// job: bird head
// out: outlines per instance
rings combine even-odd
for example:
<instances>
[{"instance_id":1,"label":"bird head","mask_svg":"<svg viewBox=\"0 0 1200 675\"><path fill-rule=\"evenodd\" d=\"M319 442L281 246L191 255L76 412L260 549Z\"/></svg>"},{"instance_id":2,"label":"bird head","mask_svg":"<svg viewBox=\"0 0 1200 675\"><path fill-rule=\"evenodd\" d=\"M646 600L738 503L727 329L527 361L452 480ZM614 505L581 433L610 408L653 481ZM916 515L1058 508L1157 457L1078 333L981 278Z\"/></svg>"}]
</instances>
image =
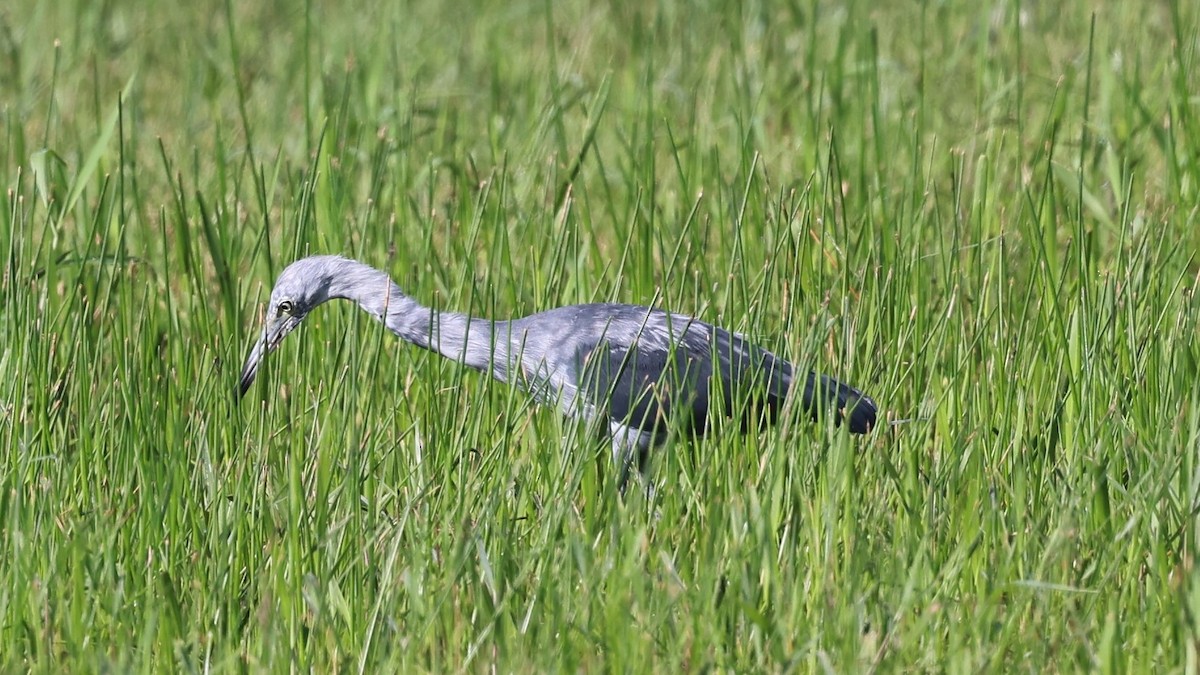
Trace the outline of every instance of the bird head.
<instances>
[{"instance_id":1,"label":"bird head","mask_svg":"<svg viewBox=\"0 0 1200 675\"><path fill-rule=\"evenodd\" d=\"M332 256L318 256L297 261L288 266L280 275L272 291L264 318L264 326L261 336L250 350L242 371L239 388L239 396L244 396L251 385L263 360L280 345L284 338L296 328L312 309L329 299L329 288L332 282L332 268L343 259Z\"/></svg>"}]
</instances>

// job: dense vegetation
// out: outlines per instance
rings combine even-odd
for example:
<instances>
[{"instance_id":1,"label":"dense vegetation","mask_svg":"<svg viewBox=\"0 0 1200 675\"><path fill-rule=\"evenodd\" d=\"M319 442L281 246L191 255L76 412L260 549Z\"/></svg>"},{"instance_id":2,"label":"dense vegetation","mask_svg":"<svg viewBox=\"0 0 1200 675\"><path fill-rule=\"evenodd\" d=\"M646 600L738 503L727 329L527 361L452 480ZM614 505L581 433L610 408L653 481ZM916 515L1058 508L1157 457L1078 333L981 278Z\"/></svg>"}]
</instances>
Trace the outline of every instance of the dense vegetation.
<instances>
[{"instance_id":1,"label":"dense vegetation","mask_svg":"<svg viewBox=\"0 0 1200 675\"><path fill-rule=\"evenodd\" d=\"M1200 589L1194 563L1200 493L1199 315L1200 9L1190 3L758 3L462 2L150 3L69 1L0 7L0 247L0 670L94 671L361 670L635 671L1088 670L1195 670ZM595 299L657 304L745 332L773 350L868 390L892 421L864 438L795 417L764 433L677 441L656 457L654 500L618 498L607 448L515 390L404 344L346 303L323 308L269 362L249 398L232 395L273 277L291 259L316 251L348 254L388 270L411 295L433 305L501 317Z\"/></svg>"}]
</instances>

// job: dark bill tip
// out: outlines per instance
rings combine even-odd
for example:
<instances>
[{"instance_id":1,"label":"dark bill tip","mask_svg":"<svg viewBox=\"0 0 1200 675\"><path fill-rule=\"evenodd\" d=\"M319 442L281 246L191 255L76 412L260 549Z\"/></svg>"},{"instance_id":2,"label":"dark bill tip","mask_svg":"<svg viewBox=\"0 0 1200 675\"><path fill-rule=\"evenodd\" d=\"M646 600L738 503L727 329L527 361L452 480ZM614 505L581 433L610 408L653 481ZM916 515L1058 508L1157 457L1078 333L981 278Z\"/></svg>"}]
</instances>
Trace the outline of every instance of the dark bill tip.
<instances>
[{"instance_id":1,"label":"dark bill tip","mask_svg":"<svg viewBox=\"0 0 1200 675\"><path fill-rule=\"evenodd\" d=\"M241 376L238 388L238 395L237 397L239 400L244 397L250 388L255 378L255 368L248 368L243 371Z\"/></svg>"},{"instance_id":2,"label":"dark bill tip","mask_svg":"<svg viewBox=\"0 0 1200 675\"><path fill-rule=\"evenodd\" d=\"M238 398L243 398L250 388L260 367L269 354L274 351L285 337L298 326L301 317L284 314L268 321L259 340L255 343L247 357L240 379L238 392Z\"/></svg>"},{"instance_id":3,"label":"dark bill tip","mask_svg":"<svg viewBox=\"0 0 1200 675\"><path fill-rule=\"evenodd\" d=\"M237 397L239 400L246 395L254 381L259 368L267 350L266 335L264 338L256 343L252 348L245 362L241 375L238 387Z\"/></svg>"}]
</instances>

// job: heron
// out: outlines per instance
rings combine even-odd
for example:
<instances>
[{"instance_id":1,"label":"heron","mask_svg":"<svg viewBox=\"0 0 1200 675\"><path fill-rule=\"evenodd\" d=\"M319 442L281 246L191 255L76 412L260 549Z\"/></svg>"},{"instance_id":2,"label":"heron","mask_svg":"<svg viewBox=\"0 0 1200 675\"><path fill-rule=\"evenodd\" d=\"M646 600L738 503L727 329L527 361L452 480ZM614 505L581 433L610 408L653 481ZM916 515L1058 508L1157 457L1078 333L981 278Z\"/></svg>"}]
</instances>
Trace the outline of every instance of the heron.
<instances>
[{"instance_id":1,"label":"heron","mask_svg":"<svg viewBox=\"0 0 1200 675\"><path fill-rule=\"evenodd\" d=\"M806 376L790 362L752 343L745 336L686 315L646 306L606 303L569 305L510 320L493 320L427 307L405 294L386 272L342 256L320 255L296 260L281 272L270 295L261 336L252 346L240 375L239 397L246 396L265 358L317 307L334 298L352 301L403 340L526 390L538 403L558 408L564 415L590 423L610 440L614 460L620 463L622 492L629 467L636 461L640 470L649 451L677 432L702 435L714 428L716 417L737 418L743 430L777 419L789 394L799 397L802 408L815 420L826 414L856 434L868 433L876 424L877 404L866 394L829 376L809 371Z\"/></svg>"}]
</instances>

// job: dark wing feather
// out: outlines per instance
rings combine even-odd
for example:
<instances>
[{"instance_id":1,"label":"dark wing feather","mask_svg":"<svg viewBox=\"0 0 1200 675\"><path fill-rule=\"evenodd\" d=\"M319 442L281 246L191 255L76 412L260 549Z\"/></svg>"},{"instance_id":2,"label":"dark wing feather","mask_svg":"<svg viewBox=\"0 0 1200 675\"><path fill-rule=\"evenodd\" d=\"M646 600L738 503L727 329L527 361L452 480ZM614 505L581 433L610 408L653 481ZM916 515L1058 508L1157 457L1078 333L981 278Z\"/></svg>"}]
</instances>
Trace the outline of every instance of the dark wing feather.
<instances>
[{"instance_id":1,"label":"dark wing feather","mask_svg":"<svg viewBox=\"0 0 1200 675\"><path fill-rule=\"evenodd\" d=\"M662 317L658 311L634 307L618 307L626 315L597 331L606 337L574 347L574 381L579 383L578 394L594 407L597 415L650 435L655 443L662 441L669 430L703 433L710 428L715 414L736 418L744 430L777 420L797 374L791 363L745 340L742 336L688 317ZM805 378L801 406L812 418L833 415L836 423L846 422L853 433L866 433L876 424L876 404L861 392L830 377L809 372ZM610 327L639 326L623 335ZM664 325L669 326L666 331L651 329ZM722 404L714 410L716 399Z\"/></svg>"},{"instance_id":2,"label":"dark wing feather","mask_svg":"<svg viewBox=\"0 0 1200 675\"><path fill-rule=\"evenodd\" d=\"M827 414L831 406L836 412L835 422L840 425L845 422L852 433L868 433L876 425L877 409L875 402L868 396L862 392L831 377L810 372L806 381L803 397L803 406L815 420L821 413Z\"/></svg>"},{"instance_id":3,"label":"dark wing feather","mask_svg":"<svg viewBox=\"0 0 1200 675\"><path fill-rule=\"evenodd\" d=\"M582 354L583 373L581 393L606 411L611 420L652 435L659 441L671 427L684 432L702 427L707 417L708 405L707 385L712 373L711 359L707 355L689 352L680 344L669 350L648 348L641 342L631 346L602 343Z\"/></svg>"},{"instance_id":4,"label":"dark wing feather","mask_svg":"<svg viewBox=\"0 0 1200 675\"><path fill-rule=\"evenodd\" d=\"M745 430L759 423L773 423L777 419L787 395L796 377L792 363L748 342L740 335L712 326L712 342L721 378L719 384L722 388L726 414L738 418ZM809 371L801 395L801 406L814 420L832 414L837 425L846 422L853 433L866 433L875 425L877 411L874 401L860 391L833 378Z\"/></svg>"}]
</instances>

